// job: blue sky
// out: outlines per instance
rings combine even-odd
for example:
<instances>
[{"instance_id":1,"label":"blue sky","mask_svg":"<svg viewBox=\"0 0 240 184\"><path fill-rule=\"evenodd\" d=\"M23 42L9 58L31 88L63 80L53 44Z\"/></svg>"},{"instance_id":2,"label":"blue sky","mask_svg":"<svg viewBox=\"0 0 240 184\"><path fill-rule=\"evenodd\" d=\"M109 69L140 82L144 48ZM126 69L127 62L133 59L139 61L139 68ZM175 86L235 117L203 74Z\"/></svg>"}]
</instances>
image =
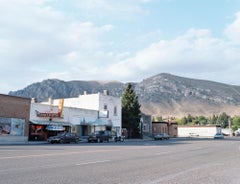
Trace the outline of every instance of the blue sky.
<instances>
[{"instance_id":1,"label":"blue sky","mask_svg":"<svg viewBox=\"0 0 240 184\"><path fill-rule=\"evenodd\" d=\"M5 94L11 91L22 89L30 84L51 78L55 78L67 81L74 80L99 80L110 81L115 80L123 82L139 82L144 79L160 73L169 73L185 77L210 80L240 86L240 0L109 0L14 0L0 0L0 55L1 79L0 92Z\"/></svg>"}]
</instances>

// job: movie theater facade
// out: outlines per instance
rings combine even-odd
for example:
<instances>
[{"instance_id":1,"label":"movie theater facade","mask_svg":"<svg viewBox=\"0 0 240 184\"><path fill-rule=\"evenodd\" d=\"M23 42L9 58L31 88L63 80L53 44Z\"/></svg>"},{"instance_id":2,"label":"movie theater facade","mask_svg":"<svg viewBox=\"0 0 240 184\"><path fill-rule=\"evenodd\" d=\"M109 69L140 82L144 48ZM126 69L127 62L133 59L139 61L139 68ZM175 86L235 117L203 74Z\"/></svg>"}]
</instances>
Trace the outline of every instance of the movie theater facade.
<instances>
[{"instance_id":1,"label":"movie theater facade","mask_svg":"<svg viewBox=\"0 0 240 184\"><path fill-rule=\"evenodd\" d=\"M29 138L30 141L38 141L47 140L48 137L53 136L65 131L75 133L79 136L83 137L87 136L96 131L101 130L106 130L111 131L113 135L121 135L121 99L119 98L113 97L106 94L96 93L98 94L87 94L81 95L76 98L54 99L49 98L48 102L37 103L32 101L31 106Z\"/></svg>"}]
</instances>

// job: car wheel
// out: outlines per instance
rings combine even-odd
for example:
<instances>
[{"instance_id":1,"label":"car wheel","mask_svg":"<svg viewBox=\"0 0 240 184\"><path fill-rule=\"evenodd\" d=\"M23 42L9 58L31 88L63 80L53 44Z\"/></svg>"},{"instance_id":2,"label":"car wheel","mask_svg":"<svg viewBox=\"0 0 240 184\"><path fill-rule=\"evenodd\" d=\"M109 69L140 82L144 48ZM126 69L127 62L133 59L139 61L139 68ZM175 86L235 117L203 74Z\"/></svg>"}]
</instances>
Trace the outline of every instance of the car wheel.
<instances>
[{"instance_id":1,"label":"car wheel","mask_svg":"<svg viewBox=\"0 0 240 184\"><path fill-rule=\"evenodd\" d=\"M58 141L62 144L64 143L63 140Z\"/></svg>"},{"instance_id":2,"label":"car wheel","mask_svg":"<svg viewBox=\"0 0 240 184\"><path fill-rule=\"evenodd\" d=\"M75 143L79 143L79 139L77 139L76 138Z\"/></svg>"},{"instance_id":3,"label":"car wheel","mask_svg":"<svg viewBox=\"0 0 240 184\"><path fill-rule=\"evenodd\" d=\"M97 138L97 143L100 143L101 141L101 139L99 138Z\"/></svg>"}]
</instances>

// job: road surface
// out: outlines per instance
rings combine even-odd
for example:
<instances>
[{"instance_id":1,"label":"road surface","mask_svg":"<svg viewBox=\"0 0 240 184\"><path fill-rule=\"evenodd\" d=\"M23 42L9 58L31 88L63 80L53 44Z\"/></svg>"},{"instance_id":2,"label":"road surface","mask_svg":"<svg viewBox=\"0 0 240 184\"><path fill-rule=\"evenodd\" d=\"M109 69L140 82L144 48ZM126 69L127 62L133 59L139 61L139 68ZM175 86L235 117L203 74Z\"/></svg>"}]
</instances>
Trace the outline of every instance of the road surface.
<instances>
[{"instance_id":1,"label":"road surface","mask_svg":"<svg viewBox=\"0 0 240 184\"><path fill-rule=\"evenodd\" d=\"M235 184L240 183L240 139L232 138L221 140L191 138L187 139L172 139L164 141L138 141L111 143L98 143L61 144L27 145L4 145L0 146L0 183L5 184L89 184L121 184L159 184L163 183L174 184Z\"/></svg>"}]
</instances>

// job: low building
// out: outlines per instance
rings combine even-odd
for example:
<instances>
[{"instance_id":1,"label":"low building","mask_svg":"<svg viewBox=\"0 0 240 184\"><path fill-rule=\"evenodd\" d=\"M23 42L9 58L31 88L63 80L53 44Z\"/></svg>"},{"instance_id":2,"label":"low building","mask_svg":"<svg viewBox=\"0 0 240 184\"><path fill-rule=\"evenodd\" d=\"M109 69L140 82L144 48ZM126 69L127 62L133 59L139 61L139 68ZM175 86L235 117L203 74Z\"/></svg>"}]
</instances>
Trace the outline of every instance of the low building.
<instances>
[{"instance_id":1,"label":"low building","mask_svg":"<svg viewBox=\"0 0 240 184\"><path fill-rule=\"evenodd\" d=\"M215 137L213 136L217 133L222 133L221 126L217 125L205 126L200 126L196 125L192 126L188 126L182 125L184 126L178 126L178 137L210 137Z\"/></svg>"},{"instance_id":2,"label":"low building","mask_svg":"<svg viewBox=\"0 0 240 184\"><path fill-rule=\"evenodd\" d=\"M0 143L15 142L27 142L28 138L29 122L30 109L31 99L29 98L25 98L6 95L0 94Z\"/></svg>"},{"instance_id":3,"label":"low building","mask_svg":"<svg viewBox=\"0 0 240 184\"><path fill-rule=\"evenodd\" d=\"M171 137L177 137L178 135L178 124L174 122L152 122L152 133L153 135L162 133L166 133Z\"/></svg>"},{"instance_id":4,"label":"low building","mask_svg":"<svg viewBox=\"0 0 240 184\"><path fill-rule=\"evenodd\" d=\"M47 140L48 137L53 136L65 131L72 132L76 133L79 137L86 136L97 130L109 130L113 132L115 131L112 128L112 123L110 119L106 117L99 117L99 111L95 110L85 109L70 107L66 107L54 106L50 104L41 104L32 102L31 106L30 123L29 136L29 140L33 141L35 140L39 141L43 140Z\"/></svg>"},{"instance_id":5,"label":"low building","mask_svg":"<svg viewBox=\"0 0 240 184\"><path fill-rule=\"evenodd\" d=\"M148 136L152 135L152 117L149 115L143 114L141 115L142 131L143 135Z\"/></svg>"},{"instance_id":6,"label":"low building","mask_svg":"<svg viewBox=\"0 0 240 184\"><path fill-rule=\"evenodd\" d=\"M170 137L178 137L178 124L175 122L169 122L168 125L168 133Z\"/></svg>"},{"instance_id":7,"label":"low building","mask_svg":"<svg viewBox=\"0 0 240 184\"><path fill-rule=\"evenodd\" d=\"M92 127L93 127L91 131L96 130L105 130L103 129L110 130L111 128L111 131L118 135L121 135L122 130L121 123L122 125L121 98L110 96L106 90L105 89L103 93L89 94L88 95L85 91L83 95L79 95L79 97L73 98L65 98L64 101L64 108L66 107L82 109L94 110L98 112L98 116L96 121L92 122ZM52 101L52 105L54 106L58 106L60 99L53 99ZM85 121L87 120L83 118L82 123L82 128L85 129L84 124L84 119ZM49 102L44 102L41 104L49 104Z\"/></svg>"}]
</instances>

